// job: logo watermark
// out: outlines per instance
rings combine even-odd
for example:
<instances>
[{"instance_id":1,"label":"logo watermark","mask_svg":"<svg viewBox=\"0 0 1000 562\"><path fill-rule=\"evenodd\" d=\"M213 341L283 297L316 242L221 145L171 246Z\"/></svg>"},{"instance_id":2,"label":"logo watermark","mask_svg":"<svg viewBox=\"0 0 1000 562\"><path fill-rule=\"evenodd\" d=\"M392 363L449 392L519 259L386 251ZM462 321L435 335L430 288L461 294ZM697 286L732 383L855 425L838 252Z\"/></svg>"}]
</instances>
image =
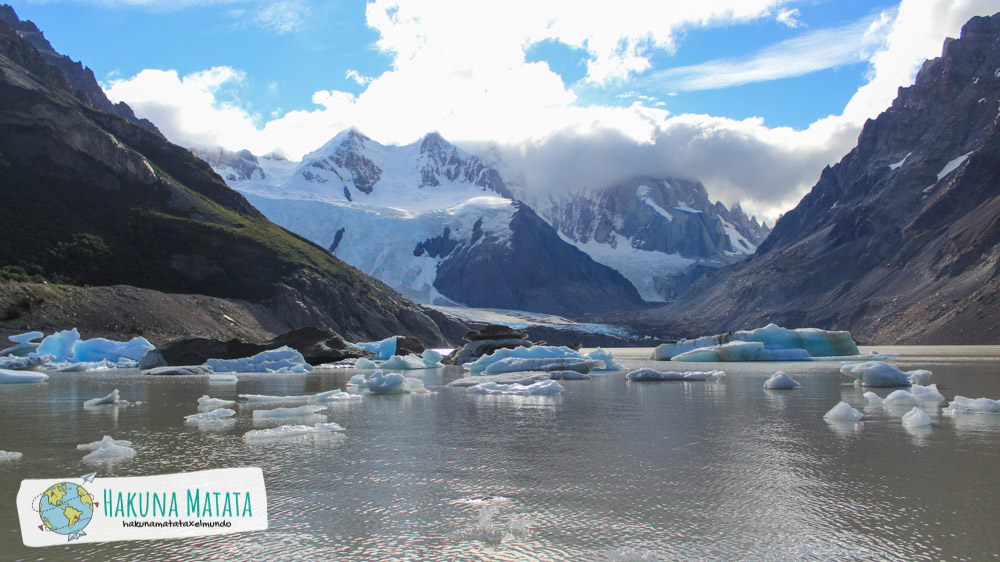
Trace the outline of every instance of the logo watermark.
<instances>
[{"instance_id":1,"label":"logo watermark","mask_svg":"<svg viewBox=\"0 0 1000 562\"><path fill-rule=\"evenodd\" d=\"M180 538L262 530L267 528L267 501L262 469L248 467L140 477L99 478L96 472L76 478L40 480L23 480L17 496L17 507L24 545L34 547L79 542Z\"/></svg>"}]
</instances>

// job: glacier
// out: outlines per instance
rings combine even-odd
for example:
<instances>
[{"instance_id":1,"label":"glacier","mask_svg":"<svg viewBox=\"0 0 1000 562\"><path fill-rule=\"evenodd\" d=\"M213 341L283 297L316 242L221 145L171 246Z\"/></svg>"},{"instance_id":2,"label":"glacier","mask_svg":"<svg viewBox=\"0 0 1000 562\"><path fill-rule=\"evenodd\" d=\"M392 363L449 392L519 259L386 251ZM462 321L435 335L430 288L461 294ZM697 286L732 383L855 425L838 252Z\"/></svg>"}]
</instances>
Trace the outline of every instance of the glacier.
<instances>
[{"instance_id":1,"label":"glacier","mask_svg":"<svg viewBox=\"0 0 1000 562\"><path fill-rule=\"evenodd\" d=\"M830 331L813 328L786 329L772 323L757 329L745 331L739 331L658 345L650 357L654 360L670 360L681 354L703 349L714 350L718 357L730 355L739 357L744 355L764 357L770 354L778 359L756 359L760 360L784 360L807 359L817 357L854 356L860 355L860 351L848 331ZM718 348L734 342L754 342L764 345L759 347L718 352ZM726 359L711 359L711 351L688 357L703 357L707 361Z\"/></svg>"}]
</instances>

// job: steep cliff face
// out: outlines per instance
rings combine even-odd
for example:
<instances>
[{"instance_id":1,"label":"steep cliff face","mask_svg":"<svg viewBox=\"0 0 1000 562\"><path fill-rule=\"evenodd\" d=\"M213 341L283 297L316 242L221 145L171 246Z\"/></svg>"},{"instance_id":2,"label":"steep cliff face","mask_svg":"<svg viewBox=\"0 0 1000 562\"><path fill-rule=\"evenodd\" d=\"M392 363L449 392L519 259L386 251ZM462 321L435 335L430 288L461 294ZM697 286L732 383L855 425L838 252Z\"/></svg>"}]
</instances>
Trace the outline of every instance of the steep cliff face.
<instances>
[{"instance_id":1,"label":"steep cliff face","mask_svg":"<svg viewBox=\"0 0 1000 562\"><path fill-rule=\"evenodd\" d=\"M645 318L646 325L682 334L709 333L761 325L771 321L791 327L804 326L849 329L863 341L921 343L997 343L1000 339L1000 280L1000 129L1000 15L970 19L958 40L946 40L942 56L925 63L912 87L902 89L890 108L864 126L857 146L836 165L824 170L818 183L796 208L785 214L749 261L711 275L695 286L674 305Z\"/></svg>"},{"instance_id":2,"label":"steep cliff face","mask_svg":"<svg viewBox=\"0 0 1000 562\"><path fill-rule=\"evenodd\" d=\"M258 303L292 324L301 321L341 330L348 337L382 337L395 333L412 333L428 342L445 340L436 321L391 290L331 256L327 251L274 225L188 151L117 115L95 108L89 96L74 87L64 73L49 64L29 42L8 25L0 21L0 183L6 203L0 216L0 280L45 280L78 285L124 284L164 291L244 299Z\"/></svg>"},{"instance_id":3,"label":"steep cliff face","mask_svg":"<svg viewBox=\"0 0 1000 562\"><path fill-rule=\"evenodd\" d=\"M700 183L677 179L638 177L612 186L556 200L537 201L539 212L565 239L590 255L596 260L619 271L629 279L646 301L671 301L703 274L740 260L753 252L769 231L754 218L748 218L738 205L731 211L720 202L712 204L705 189Z\"/></svg>"}]
</instances>

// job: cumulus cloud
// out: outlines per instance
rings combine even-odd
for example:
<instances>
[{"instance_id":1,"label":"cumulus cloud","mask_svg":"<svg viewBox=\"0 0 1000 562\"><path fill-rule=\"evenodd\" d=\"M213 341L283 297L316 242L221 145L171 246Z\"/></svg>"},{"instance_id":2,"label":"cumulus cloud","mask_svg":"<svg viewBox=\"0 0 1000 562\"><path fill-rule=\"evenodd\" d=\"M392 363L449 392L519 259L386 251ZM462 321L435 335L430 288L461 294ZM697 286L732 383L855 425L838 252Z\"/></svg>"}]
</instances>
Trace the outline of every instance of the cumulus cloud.
<instances>
[{"instance_id":1,"label":"cumulus cloud","mask_svg":"<svg viewBox=\"0 0 1000 562\"><path fill-rule=\"evenodd\" d=\"M182 77L175 72L150 70L108 84L109 98L127 101L139 115L152 119L174 142L250 150L259 154L279 149L294 159L316 148L346 127L355 126L382 143L411 143L433 129L460 145L504 158L507 170L526 192L542 196L614 182L636 174L681 176L704 181L711 196L729 204L740 199L746 208L771 219L794 204L818 178L823 167L834 162L854 146L862 123L888 106L899 87L910 84L922 60L939 55L944 37L956 35L970 16L995 12L997 0L908 0L870 20L835 30L811 30L796 40L767 49L750 58L763 73L754 79L781 76L774 68L781 50L794 47L829 66L857 60L871 61L870 81L856 93L841 114L820 119L805 130L766 127L758 118L741 121L703 115L672 115L639 96L631 107L585 106L545 62L525 62L525 50L538 41L552 39L584 50L589 58L587 81L598 82L631 76L649 64L649 52L675 48L675 30L768 18L780 21L788 6L779 0L736 1L712 0L667 8L641 0L621 0L592 14L572 3L513 0L492 6L436 0L405 2L376 0L367 5L368 22L380 35L378 47L393 56L393 68L370 81L359 95L333 90L316 92L310 106L264 122L219 94L226 88L238 87L242 78L238 70L222 67ZM824 52L826 42L850 43ZM689 77L709 77L709 73L690 72ZM596 27L587 15L599 18L603 24Z\"/></svg>"}]
</instances>

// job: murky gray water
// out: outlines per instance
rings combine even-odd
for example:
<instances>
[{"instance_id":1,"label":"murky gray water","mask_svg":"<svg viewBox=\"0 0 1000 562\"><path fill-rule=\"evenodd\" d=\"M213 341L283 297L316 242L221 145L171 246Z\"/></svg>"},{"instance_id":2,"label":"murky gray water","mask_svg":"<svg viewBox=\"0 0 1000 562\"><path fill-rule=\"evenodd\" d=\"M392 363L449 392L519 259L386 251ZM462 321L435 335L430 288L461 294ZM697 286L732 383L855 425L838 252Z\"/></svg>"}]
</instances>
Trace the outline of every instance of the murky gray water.
<instances>
[{"instance_id":1,"label":"murky gray water","mask_svg":"<svg viewBox=\"0 0 1000 562\"><path fill-rule=\"evenodd\" d=\"M200 432L182 421L203 394L234 400L237 393L304 394L344 387L353 370L318 371L305 375L243 375L235 386L193 378L144 378L133 374L57 374L41 385L0 385L0 449L25 453L20 461L0 462L0 559L204 560L213 559L605 560L613 553L653 551L658 559L990 559L1000 555L1000 415L941 417L939 408L926 409L935 423L928 432L907 431L900 422L901 411L865 407L863 392L838 372L838 363L670 364L647 362L648 350L616 350L616 357L629 368L722 369L728 374L722 382L626 383L623 372L563 384L567 390L559 397L476 396L440 386L461 374L455 369L424 371L422 377L435 394L376 397L332 405L325 415L345 427L347 433L249 445L241 438L253 425L250 410L240 409L235 427L221 432ZM267 485L270 527L266 532L166 541L134 541L29 549L22 545L14 502L20 479L76 476L95 470L75 447L106 435L133 441L136 458L99 470L99 476L152 475L209 468L256 466L263 468ZM893 361L905 369L927 368L943 395L1000 398L1000 348L921 348L877 349L905 353ZM112 414L84 411L81 402L113 390L144 404ZM821 415L842 399L866 413L863 425L842 427L825 422ZM794 391L766 391L760 386L775 370L785 370L804 385Z\"/></svg>"}]
</instances>

